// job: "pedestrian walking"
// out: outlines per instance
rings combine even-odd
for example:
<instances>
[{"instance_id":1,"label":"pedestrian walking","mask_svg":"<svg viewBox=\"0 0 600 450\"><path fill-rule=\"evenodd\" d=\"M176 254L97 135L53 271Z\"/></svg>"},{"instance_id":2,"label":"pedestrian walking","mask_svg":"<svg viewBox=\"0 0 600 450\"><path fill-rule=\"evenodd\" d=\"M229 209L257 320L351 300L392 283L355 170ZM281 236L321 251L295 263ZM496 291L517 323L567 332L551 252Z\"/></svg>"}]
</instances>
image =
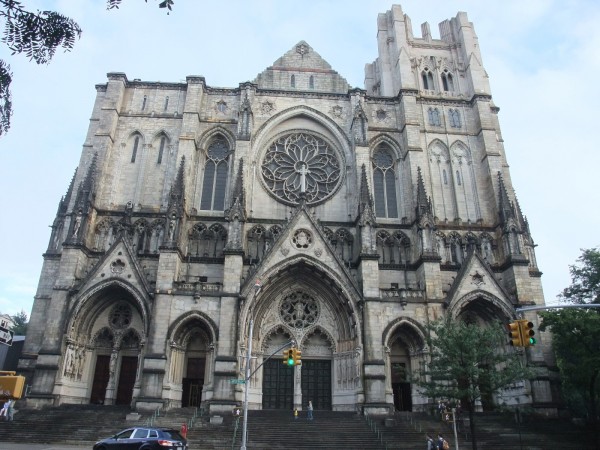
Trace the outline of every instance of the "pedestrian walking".
<instances>
[{"instance_id":1,"label":"pedestrian walking","mask_svg":"<svg viewBox=\"0 0 600 450\"><path fill-rule=\"evenodd\" d=\"M14 411L14 407L15 401L13 400L9 400L9 404L7 409L6 418L7 421L13 421Z\"/></svg>"},{"instance_id":2,"label":"pedestrian walking","mask_svg":"<svg viewBox=\"0 0 600 450\"><path fill-rule=\"evenodd\" d=\"M307 413L307 419L309 420L313 420L313 408L312 401L310 401L308 402Z\"/></svg>"},{"instance_id":3,"label":"pedestrian walking","mask_svg":"<svg viewBox=\"0 0 600 450\"><path fill-rule=\"evenodd\" d=\"M3 420L7 420L8 409L10 405L10 399L7 399L3 405L2 409L0 411L0 417L4 417L5 419Z\"/></svg>"},{"instance_id":4,"label":"pedestrian walking","mask_svg":"<svg viewBox=\"0 0 600 450\"><path fill-rule=\"evenodd\" d=\"M441 434L438 434L437 439L437 449L440 450L449 450L449 445L448 441L445 440Z\"/></svg>"},{"instance_id":5,"label":"pedestrian walking","mask_svg":"<svg viewBox=\"0 0 600 450\"><path fill-rule=\"evenodd\" d=\"M437 450L437 448L434 439L428 434L426 434L426 438L427 450Z\"/></svg>"},{"instance_id":6,"label":"pedestrian walking","mask_svg":"<svg viewBox=\"0 0 600 450\"><path fill-rule=\"evenodd\" d=\"M294 410L293 416L294 414L294 419L297 420L298 418L298 410L296 407Z\"/></svg>"}]
</instances>

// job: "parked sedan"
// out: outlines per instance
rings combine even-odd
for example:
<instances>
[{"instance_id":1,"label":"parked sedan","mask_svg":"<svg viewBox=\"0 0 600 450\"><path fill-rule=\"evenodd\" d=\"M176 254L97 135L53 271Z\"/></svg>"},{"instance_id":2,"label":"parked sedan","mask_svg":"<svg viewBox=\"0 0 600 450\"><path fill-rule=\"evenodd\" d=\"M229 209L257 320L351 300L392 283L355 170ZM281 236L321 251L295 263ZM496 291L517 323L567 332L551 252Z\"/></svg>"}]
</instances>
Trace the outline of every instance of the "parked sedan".
<instances>
[{"instance_id":1,"label":"parked sedan","mask_svg":"<svg viewBox=\"0 0 600 450\"><path fill-rule=\"evenodd\" d=\"M99 441L93 446L93 450L188 450L187 441L177 430L164 428L136 427L124 430L111 437Z\"/></svg>"}]
</instances>

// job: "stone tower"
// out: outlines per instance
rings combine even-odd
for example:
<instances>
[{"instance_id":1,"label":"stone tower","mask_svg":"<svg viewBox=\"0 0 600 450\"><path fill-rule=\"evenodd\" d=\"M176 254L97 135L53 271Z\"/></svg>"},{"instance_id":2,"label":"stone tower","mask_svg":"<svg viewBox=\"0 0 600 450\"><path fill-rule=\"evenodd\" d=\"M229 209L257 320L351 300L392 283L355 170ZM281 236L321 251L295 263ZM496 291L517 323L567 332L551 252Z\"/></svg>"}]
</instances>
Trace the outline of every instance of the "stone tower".
<instances>
[{"instance_id":1,"label":"stone tower","mask_svg":"<svg viewBox=\"0 0 600 450\"><path fill-rule=\"evenodd\" d=\"M301 41L251 81L234 88L213 88L200 76L188 76L185 83L131 81L122 73L109 73L107 82L96 86L97 96L78 168L58 208L37 291L20 370L26 373L32 386L28 406L68 403L128 404L140 410L205 404L213 414L229 410L242 400L243 386L230 382L243 377L250 326L253 322L251 370L257 369L247 385L250 409L302 409L311 399L316 409L361 410L371 413L424 409L431 400L421 396L407 375L427 359L425 339L428 322L444 317L481 324L515 319L517 306L544 304L532 236L514 195L498 119L474 29L464 12L440 24L440 39L433 39L426 23L419 38L399 5L378 17L379 57L365 68L365 89L353 88L306 42ZM546 362L548 346L543 341L523 356L537 368L538 378L502 393L502 402L528 404L550 411L554 407ZM286 368L274 354L294 339L304 354L302 367Z\"/></svg>"}]
</instances>

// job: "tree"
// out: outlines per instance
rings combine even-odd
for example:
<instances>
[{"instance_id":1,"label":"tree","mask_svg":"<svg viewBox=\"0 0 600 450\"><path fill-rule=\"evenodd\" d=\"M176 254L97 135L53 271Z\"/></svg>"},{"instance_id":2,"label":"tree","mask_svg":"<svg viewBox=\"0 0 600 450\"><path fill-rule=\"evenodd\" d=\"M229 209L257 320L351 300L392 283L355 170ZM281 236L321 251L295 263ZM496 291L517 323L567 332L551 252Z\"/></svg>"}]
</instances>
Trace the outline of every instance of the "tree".
<instances>
[{"instance_id":1,"label":"tree","mask_svg":"<svg viewBox=\"0 0 600 450\"><path fill-rule=\"evenodd\" d=\"M421 389L423 394L431 398L441 398L459 400L468 409L473 450L477 449L475 420L474 415L475 406L477 401L512 385L516 382L528 378L529 372L522 364L521 356L511 349L507 348L505 327L498 323L481 326L460 321L441 320L430 325L430 334L427 342L430 353L430 363L416 372L415 382Z\"/></svg>"},{"instance_id":2,"label":"tree","mask_svg":"<svg viewBox=\"0 0 600 450\"><path fill-rule=\"evenodd\" d=\"M570 265L571 281L571 285L563 290L561 294L559 294L559 298L564 301L581 304L588 303L600 303L600 251L597 247L592 249L582 249L582 254L577 260L579 264Z\"/></svg>"},{"instance_id":3,"label":"tree","mask_svg":"<svg viewBox=\"0 0 600 450\"><path fill-rule=\"evenodd\" d=\"M11 316L13 322L13 326L11 327L11 331L16 335L22 336L26 335L28 322L28 318L27 314L23 311L19 313Z\"/></svg>"},{"instance_id":4,"label":"tree","mask_svg":"<svg viewBox=\"0 0 600 450\"><path fill-rule=\"evenodd\" d=\"M568 407L575 413L587 416L597 433L600 426L598 414L600 398L600 315L598 309L565 308L560 310L541 312L542 322L539 330L551 329L552 335L552 343L560 373L562 391ZM596 249L584 249L576 264L570 266L571 278L571 285L563 290L559 297L562 301L578 304L600 304L600 251ZM597 442L600 434L596 435Z\"/></svg>"},{"instance_id":5,"label":"tree","mask_svg":"<svg viewBox=\"0 0 600 450\"><path fill-rule=\"evenodd\" d=\"M4 29L3 36L0 41L8 47L12 55L19 54L24 54L31 60L38 64L46 64L50 62L58 48L62 48L66 51L70 51L74 46L76 39L80 38L82 31L78 24L72 19L53 11L41 11L33 12L25 10L20 1L12 0L0 0L0 17L4 22ZM0 137L9 130L12 113L12 102L10 88L13 76L9 66L4 60L0 60ZM170 12L175 0L164 0L159 3L159 8L167 8ZM107 0L107 9L118 8L123 0Z\"/></svg>"}]
</instances>

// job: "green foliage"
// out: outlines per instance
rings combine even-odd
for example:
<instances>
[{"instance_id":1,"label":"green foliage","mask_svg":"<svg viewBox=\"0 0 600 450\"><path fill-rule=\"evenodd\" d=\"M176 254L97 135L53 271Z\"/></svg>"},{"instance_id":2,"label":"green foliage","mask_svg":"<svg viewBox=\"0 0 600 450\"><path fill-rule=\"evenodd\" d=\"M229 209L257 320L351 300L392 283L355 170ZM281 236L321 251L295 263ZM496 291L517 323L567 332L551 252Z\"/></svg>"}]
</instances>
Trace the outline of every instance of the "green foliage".
<instances>
[{"instance_id":1,"label":"green foliage","mask_svg":"<svg viewBox=\"0 0 600 450\"><path fill-rule=\"evenodd\" d=\"M10 317L13 321L13 325L11 329L14 333L14 335L22 336L26 335L28 322L28 318L27 314L23 311Z\"/></svg>"},{"instance_id":2,"label":"green foliage","mask_svg":"<svg viewBox=\"0 0 600 450\"><path fill-rule=\"evenodd\" d=\"M600 380L600 315L597 310L565 308L561 310L541 312L542 322L540 326L540 330L550 329L552 333L552 341L558 367L560 371L563 396L571 410L579 415L583 413L589 417L594 417L599 404Z\"/></svg>"},{"instance_id":3,"label":"green foliage","mask_svg":"<svg viewBox=\"0 0 600 450\"><path fill-rule=\"evenodd\" d=\"M576 264L569 266L571 275L571 285L563 290L559 297L564 301L581 304L586 303L600 303L600 251L596 248L591 249L583 249L582 254L578 259Z\"/></svg>"},{"instance_id":4,"label":"green foliage","mask_svg":"<svg viewBox=\"0 0 600 450\"><path fill-rule=\"evenodd\" d=\"M170 12L172 9L173 4L174 6L174 0L164 0L159 3L159 8L167 8ZM107 9L114 9L119 7L123 0L107 0ZM147 0L144 1L147 3Z\"/></svg>"},{"instance_id":5,"label":"green foliage","mask_svg":"<svg viewBox=\"0 0 600 450\"><path fill-rule=\"evenodd\" d=\"M519 355L506 345L507 338L505 328L499 323L483 326L460 322L440 321L431 325L431 332L428 344L431 358L429 365L417 373L418 377L415 381L421 388L424 394L433 398L460 399L472 405L484 395L490 395L528 377L529 373L522 363Z\"/></svg>"}]
</instances>

